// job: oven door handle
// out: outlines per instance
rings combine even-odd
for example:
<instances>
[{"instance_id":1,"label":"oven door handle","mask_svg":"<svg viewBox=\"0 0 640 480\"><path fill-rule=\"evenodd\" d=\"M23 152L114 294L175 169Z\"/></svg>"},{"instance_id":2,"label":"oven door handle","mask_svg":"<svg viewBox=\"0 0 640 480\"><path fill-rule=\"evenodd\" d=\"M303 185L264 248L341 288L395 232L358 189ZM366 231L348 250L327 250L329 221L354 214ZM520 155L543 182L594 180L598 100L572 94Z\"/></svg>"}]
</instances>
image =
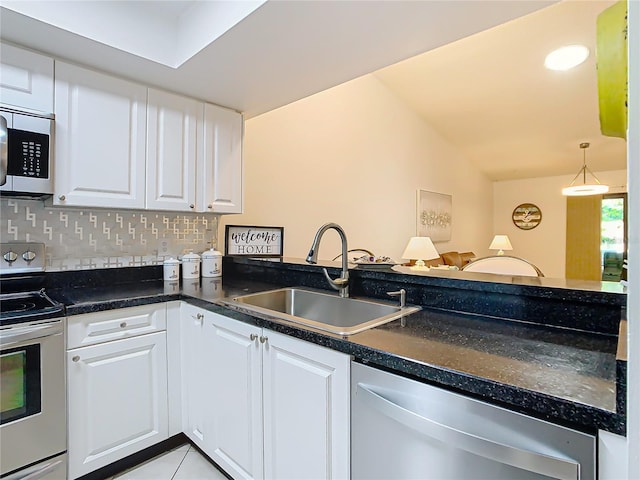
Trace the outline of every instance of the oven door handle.
<instances>
[{"instance_id":1,"label":"oven door handle","mask_svg":"<svg viewBox=\"0 0 640 480\"><path fill-rule=\"evenodd\" d=\"M7 121L4 116L0 115L0 186L5 185L7 180L8 162L8 134Z\"/></svg>"},{"instance_id":2,"label":"oven door handle","mask_svg":"<svg viewBox=\"0 0 640 480\"><path fill-rule=\"evenodd\" d=\"M3 478L3 480L35 480L40 479L56 470L64 464L64 460L57 460L43 465L37 465L33 467L25 469Z\"/></svg>"},{"instance_id":3,"label":"oven door handle","mask_svg":"<svg viewBox=\"0 0 640 480\"><path fill-rule=\"evenodd\" d=\"M61 322L59 322L54 325L42 325L34 326L22 329L17 328L12 330L5 330L0 333L0 344L3 348L22 343L27 341L63 333L63 326Z\"/></svg>"}]
</instances>

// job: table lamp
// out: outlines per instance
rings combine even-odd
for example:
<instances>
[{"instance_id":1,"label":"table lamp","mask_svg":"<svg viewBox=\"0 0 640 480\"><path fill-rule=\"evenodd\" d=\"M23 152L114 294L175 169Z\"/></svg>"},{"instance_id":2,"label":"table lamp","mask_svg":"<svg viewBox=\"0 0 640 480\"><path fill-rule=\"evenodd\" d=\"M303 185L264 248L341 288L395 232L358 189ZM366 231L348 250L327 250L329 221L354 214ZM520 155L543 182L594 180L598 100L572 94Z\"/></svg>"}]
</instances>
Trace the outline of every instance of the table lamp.
<instances>
[{"instance_id":1,"label":"table lamp","mask_svg":"<svg viewBox=\"0 0 640 480\"><path fill-rule=\"evenodd\" d=\"M430 237L411 237L406 247L402 256L402 259L415 260L415 265L410 268L417 270L429 270L429 267L425 265L424 260L436 259L440 256L432 242Z\"/></svg>"},{"instance_id":2,"label":"table lamp","mask_svg":"<svg viewBox=\"0 0 640 480\"><path fill-rule=\"evenodd\" d=\"M494 250L498 250L497 255L504 255L504 250L514 250L507 235L495 235L488 249Z\"/></svg>"}]
</instances>

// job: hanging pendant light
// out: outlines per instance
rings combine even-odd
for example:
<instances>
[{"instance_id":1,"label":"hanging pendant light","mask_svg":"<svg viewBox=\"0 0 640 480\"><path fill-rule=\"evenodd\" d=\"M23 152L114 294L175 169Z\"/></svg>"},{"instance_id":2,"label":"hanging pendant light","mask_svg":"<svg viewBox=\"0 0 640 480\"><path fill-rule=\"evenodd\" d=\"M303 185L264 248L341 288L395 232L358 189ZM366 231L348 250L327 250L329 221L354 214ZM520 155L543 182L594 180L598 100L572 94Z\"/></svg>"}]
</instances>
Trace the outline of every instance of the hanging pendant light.
<instances>
[{"instance_id":1,"label":"hanging pendant light","mask_svg":"<svg viewBox=\"0 0 640 480\"><path fill-rule=\"evenodd\" d=\"M601 183L596 176L586 165L586 150L591 145L586 142L579 145L579 146L583 151L583 166L578 173L569 186L562 189L562 194L566 196L584 196L608 193L609 187ZM593 181L587 184L587 173L589 173ZM582 183L575 183L580 178L582 179Z\"/></svg>"}]
</instances>

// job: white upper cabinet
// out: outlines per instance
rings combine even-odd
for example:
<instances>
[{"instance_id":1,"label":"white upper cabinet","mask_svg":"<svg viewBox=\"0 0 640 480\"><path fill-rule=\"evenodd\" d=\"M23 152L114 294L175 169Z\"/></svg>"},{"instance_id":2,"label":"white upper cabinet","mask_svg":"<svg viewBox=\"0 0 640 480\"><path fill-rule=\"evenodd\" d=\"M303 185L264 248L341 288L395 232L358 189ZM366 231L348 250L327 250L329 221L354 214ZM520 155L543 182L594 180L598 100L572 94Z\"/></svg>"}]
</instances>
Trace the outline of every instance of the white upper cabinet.
<instances>
[{"instance_id":1,"label":"white upper cabinet","mask_svg":"<svg viewBox=\"0 0 640 480\"><path fill-rule=\"evenodd\" d=\"M198 210L203 212L230 213L242 213L243 187L242 155L243 121L242 115L232 110L209 104L205 104L204 135L204 158L201 169L198 173Z\"/></svg>"},{"instance_id":2,"label":"white upper cabinet","mask_svg":"<svg viewBox=\"0 0 640 480\"><path fill-rule=\"evenodd\" d=\"M0 103L10 106L48 113L53 112L54 88L53 82L54 62L52 58L0 42Z\"/></svg>"},{"instance_id":3,"label":"white upper cabinet","mask_svg":"<svg viewBox=\"0 0 640 480\"><path fill-rule=\"evenodd\" d=\"M202 126L204 111L202 102L155 89L149 89L148 95L147 136L147 156L146 209L158 210L195 211L196 195L196 167L198 159L202 157L202 150L199 146L198 137Z\"/></svg>"},{"instance_id":4,"label":"white upper cabinet","mask_svg":"<svg viewBox=\"0 0 640 480\"><path fill-rule=\"evenodd\" d=\"M134 208L141 209L145 207L145 164L147 87L135 83L61 62L56 62L55 73L55 109L56 121L55 138L54 205L124 208Z\"/></svg>"},{"instance_id":5,"label":"white upper cabinet","mask_svg":"<svg viewBox=\"0 0 640 480\"><path fill-rule=\"evenodd\" d=\"M55 62L55 99L56 131L54 175L55 190L54 205L69 206L142 209L166 211L227 213L242 213L242 142L243 124L242 115L234 111L61 62Z\"/></svg>"}]
</instances>

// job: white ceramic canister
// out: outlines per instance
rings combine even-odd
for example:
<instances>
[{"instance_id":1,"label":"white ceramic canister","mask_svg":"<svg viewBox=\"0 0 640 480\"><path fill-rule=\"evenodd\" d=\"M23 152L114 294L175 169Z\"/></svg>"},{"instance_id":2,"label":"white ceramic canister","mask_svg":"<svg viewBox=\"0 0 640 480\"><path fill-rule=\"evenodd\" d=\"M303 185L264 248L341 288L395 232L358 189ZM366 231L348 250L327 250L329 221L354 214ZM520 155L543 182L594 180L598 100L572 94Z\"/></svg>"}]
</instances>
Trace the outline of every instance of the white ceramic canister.
<instances>
[{"instance_id":1,"label":"white ceramic canister","mask_svg":"<svg viewBox=\"0 0 640 480\"><path fill-rule=\"evenodd\" d=\"M163 277L164 281L178 281L180 277L180 261L173 258L169 258L163 262Z\"/></svg>"},{"instance_id":2,"label":"white ceramic canister","mask_svg":"<svg viewBox=\"0 0 640 480\"><path fill-rule=\"evenodd\" d=\"M213 248L202 253L202 268L201 272L203 277L218 277L222 276L222 253L218 251L213 249Z\"/></svg>"},{"instance_id":3,"label":"white ceramic canister","mask_svg":"<svg viewBox=\"0 0 640 480\"><path fill-rule=\"evenodd\" d=\"M182 273L183 279L192 279L200 277L200 257L197 253L190 252L182 256Z\"/></svg>"}]
</instances>

